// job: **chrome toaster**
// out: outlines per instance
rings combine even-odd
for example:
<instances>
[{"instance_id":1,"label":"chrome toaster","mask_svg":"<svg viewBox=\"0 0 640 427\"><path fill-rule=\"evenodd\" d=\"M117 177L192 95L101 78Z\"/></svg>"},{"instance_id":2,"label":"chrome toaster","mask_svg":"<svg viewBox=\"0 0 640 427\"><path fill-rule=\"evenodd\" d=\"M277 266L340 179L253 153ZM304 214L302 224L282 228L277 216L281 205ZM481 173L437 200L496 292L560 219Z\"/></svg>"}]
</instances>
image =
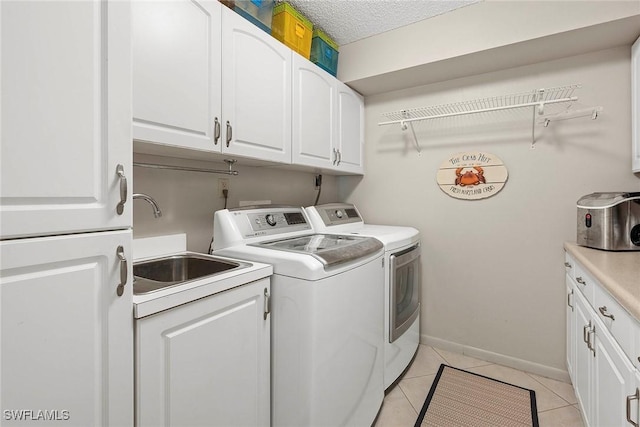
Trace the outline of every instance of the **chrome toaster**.
<instances>
[{"instance_id":1,"label":"chrome toaster","mask_svg":"<svg viewBox=\"0 0 640 427\"><path fill-rule=\"evenodd\" d=\"M599 192L586 195L579 199L577 203L577 243L583 246L614 251L640 250L640 192Z\"/></svg>"}]
</instances>

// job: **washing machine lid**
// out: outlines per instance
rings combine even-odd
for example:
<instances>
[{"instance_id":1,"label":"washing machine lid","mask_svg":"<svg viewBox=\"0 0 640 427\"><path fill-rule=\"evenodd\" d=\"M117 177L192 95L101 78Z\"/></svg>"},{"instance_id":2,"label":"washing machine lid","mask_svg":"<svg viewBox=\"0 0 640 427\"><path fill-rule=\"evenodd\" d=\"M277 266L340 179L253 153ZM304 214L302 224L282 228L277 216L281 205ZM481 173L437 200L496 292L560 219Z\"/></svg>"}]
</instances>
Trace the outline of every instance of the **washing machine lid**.
<instances>
[{"instance_id":1,"label":"washing machine lid","mask_svg":"<svg viewBox=\"0 0 640 427\"><path fill-rule=\"evenodd\" d=\"M379 251L383 248L383 244L378 240L371 237L327 234L313 234L310 235L257 243L250 245L270 249L311 255L323 264L324 268L327 269L339 264L350 262L366 257Z\"/></svg>"},{"instance_id":2,"label":"washing machine lid","mask_svg":"<svg viewBox=\"0 0 640 427\"><path fill-rule=\"evenodd\" d=\"M420 240L420 235L418 230L412 227L402 226L381 225L365 224L355 205L344 203L332 203L329 204L306 207L305 210L313 227L317 232L326 233L335 233L373 237L381 241L385 247L385 251L393 251L413 245L417 244Z\"/></svg>"},{"instance_id":3,"label":"washing machine lid","mask_svg":"<svg viewBox=\"0 0 640 427\"><path fill-rule=\"evenodd\" d=\"M410 246L414 245L420 242L420 234L418 230L412 227L402 226L376 225L370 224L365 224L361 226L348 231L348 233L356 235L373 237L381 241L385 247L385 251L393 251Z\"/></svg>"}]
</instances>

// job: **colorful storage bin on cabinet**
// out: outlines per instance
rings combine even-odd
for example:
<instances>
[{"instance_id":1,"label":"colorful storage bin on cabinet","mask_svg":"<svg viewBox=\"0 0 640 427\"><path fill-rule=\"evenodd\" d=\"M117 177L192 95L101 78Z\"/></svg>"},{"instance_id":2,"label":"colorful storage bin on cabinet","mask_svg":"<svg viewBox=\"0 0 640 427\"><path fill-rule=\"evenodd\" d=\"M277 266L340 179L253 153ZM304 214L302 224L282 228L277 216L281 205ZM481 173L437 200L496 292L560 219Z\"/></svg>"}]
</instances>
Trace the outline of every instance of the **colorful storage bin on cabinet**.
<instances>
[{"instance_id":1,"label":"colorful storage bin on cabinet","mask_svg":"<svg viewBox=\"0 0 640 427\"><path fill-rule=\"evenodd\" d=\"M235 0L234 11L268 33L271 33L272 18L273 16L274 0Z\"/></svg>"},{"instance_id":2,"label":"colorful storage bin on cabinet","mask_svg":"<svg viewBox=\"0 0 640 427\"><path fill-rule=\"evenodd\" d=\"M286 2L283 2L276 5L273 10L272 28L271 31L272 36L286 45L307 59L310 57L313 24L299 12Z\"/></svg>"},{"instance_id":3,"label":"colorful storage bin on cabinet","mask_svg":"<svg viewBox=\"0 0 640 427\"><path fill-rule=\"evenodd\" d=\"M319 29L314 29L312 38L310 60L317 65L334 76L337 74L338 56L338 45L325 33Z\"/></svg>"}]
</instances>

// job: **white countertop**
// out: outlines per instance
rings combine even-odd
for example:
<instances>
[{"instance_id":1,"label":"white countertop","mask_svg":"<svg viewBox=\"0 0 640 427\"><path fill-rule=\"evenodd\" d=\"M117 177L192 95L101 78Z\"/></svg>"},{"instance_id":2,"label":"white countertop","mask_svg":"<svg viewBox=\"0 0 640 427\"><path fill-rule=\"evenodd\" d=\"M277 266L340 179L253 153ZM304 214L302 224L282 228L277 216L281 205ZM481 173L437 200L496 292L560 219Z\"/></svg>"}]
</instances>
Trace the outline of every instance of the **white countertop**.
<instances>
[{"instance_id":1,"label":"white countertop","mask_svg":"<svg viewBox=\"0 0 640 427\"><path fill-rule=\"evenodd\" d=\"M591 273L628 312L640 322L640 251L613 252L583 247L567 241L564 246L567 251Z\"/></svg>"}]
</instances>

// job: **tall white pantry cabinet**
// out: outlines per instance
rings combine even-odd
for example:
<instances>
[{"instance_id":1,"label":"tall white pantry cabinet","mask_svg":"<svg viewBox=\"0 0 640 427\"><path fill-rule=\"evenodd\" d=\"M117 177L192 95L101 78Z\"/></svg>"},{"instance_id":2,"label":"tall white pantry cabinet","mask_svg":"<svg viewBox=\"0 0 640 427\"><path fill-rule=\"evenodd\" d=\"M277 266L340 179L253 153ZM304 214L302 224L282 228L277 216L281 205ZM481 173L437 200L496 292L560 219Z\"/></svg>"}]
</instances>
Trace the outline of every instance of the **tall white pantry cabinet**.
<instances>
[{"instance_id":1,"label":"tall white pantry cabinet","mask_svg":"<svg viewBox=\"0 0 640 427\"><path fill-rule=\"evenodd\" d=\"M131 255L132 230L131 182L126 180L132 176L130 2L117 1L77 1L61 2L1 1L0 6L1 33L0 266L0 425L31 425L124 426L133 425L133 335Z\"/></svg>"}]
</instances>

